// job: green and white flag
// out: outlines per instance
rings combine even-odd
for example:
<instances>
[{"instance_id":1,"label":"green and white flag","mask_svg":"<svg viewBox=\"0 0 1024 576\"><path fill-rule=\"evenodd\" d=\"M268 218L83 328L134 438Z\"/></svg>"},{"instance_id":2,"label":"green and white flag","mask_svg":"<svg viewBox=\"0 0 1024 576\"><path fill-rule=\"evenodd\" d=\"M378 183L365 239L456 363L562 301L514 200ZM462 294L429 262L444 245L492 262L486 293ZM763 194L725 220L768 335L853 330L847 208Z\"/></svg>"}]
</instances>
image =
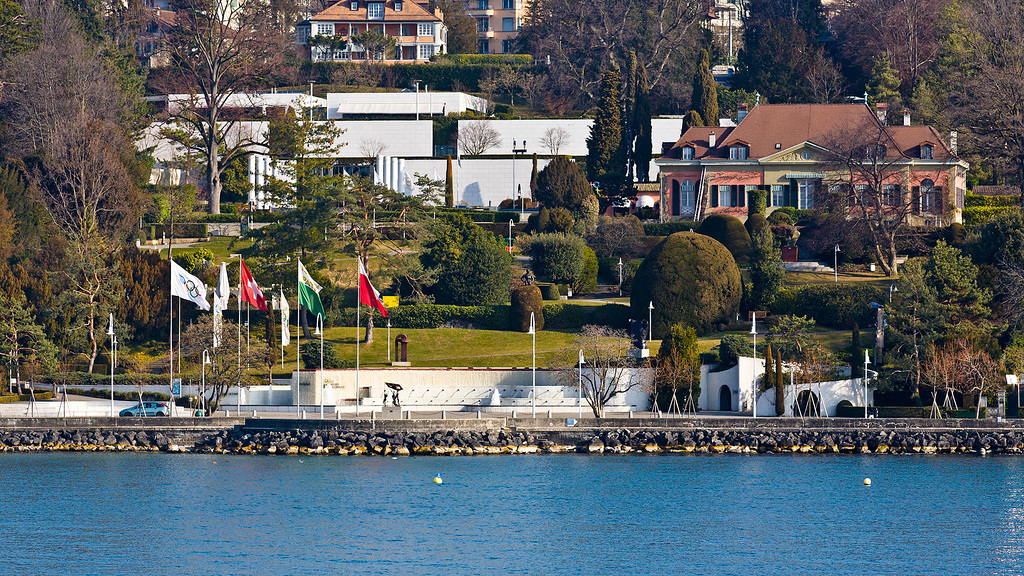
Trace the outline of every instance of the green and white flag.
<instances>
[{"instance_id":1,"label":"green and white flag","mask_svg":"<svg viewBox=\"0 0 1024 576\"><path fill-rule=\"evenodd\" d=\"M314 280L300 261L298 261L298 293L299 305L305 307L314 317L319 314L321 317L326 318L325 312L321 301L318 294L322 287Z\"/></svg>"}]
</instances>

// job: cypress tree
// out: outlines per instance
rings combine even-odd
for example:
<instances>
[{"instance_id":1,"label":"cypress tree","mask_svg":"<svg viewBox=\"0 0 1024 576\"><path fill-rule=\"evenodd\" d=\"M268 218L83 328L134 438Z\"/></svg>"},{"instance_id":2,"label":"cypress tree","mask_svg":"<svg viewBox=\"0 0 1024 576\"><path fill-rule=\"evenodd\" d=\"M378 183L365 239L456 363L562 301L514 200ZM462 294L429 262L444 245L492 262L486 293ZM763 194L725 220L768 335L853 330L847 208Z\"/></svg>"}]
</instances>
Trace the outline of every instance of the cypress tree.
<instances>
[{"instance_id":1,"label":"cypress tree","mask_svg":"<svg viewBox=\"0 0 1024 576\"><path fill-rule=\"evenodd\" d=\"M763 388L766 390L775 387L775 381L774 358L771 345L769 343L766 348L765 361L765 369L763 382L764 382Z\"/></svg>"},{"instance_id":2,"label":"cypress tree","mask_svg":"<svg viewBox=\"0 0 1024 576\"><path fill-rule=\"evenodd\" d=\"M651 109L649 95L649 87L645 67L641 66L638 70L638 74L635 101L635 116L636 135L633 155L639 182L647 182L649 169L652 153L652 130Z\"/></svg>"},{"instance_id":3,"label":"cypress tree","mask_svg":"<svg viewBox=\"0 0 1024 576\"><path fill-rule=\"evenodd\" d=\"M854 322L852 327L850 352L851 356L851 377L857 377L861 376L862 370L859 361L861 354L861 340L858 322Z\"/></svg>"},{"instance_id":4,"label":"cypress tree","mask_svg":"<svg viewBox=\"0 0 1024 576\"><path fill-rule=\"evenodd\" d=\"M445 188L445 206L450 208L454 206L453 170L451 155L447 155L446 179Z\"/></svg>"},{"instance_id":5,"label":"cypress tree","mask_svg":"<svg viewBox=\"0 0 1024 576\"><path fill-rule=\"evenodd\" d=\"M775 393L776 402L775 403L777 416L782 416L785 412L785 385L781 357L781 351L777 350L775 352L775 367L776 373L775 380L778 385L776 386Z\"/></svg>"},{"instance_id":6,"label":"cypress tree","mask_svg":"<svg viewBox=\"0 0 1024 576\"><path fill-rule=\"evenodd\" d=\"M532 160L533 160L531 177L530 184L530 188L531 200L535 202L537 201L536 194L538 186L538 157L536 152L534 152Z\"/></svg>"},{"instance_id":7,"label":"cypress tree","mask_svg":"<svg viewBox=\"0 0 1024 576\"><path fill-rule=\"evenodd\" d=\"M634 178L635 158L633 151L633 143L638 133L638 127L636 123L636 102L638 79L638 65L635 51L630 50L627 71L623 93L623 106L624 110L623 123L623 135L621 144L624 148L627 159L627 169L626 174L628 181L632 182Z\"/></svg>"},{"instance_id":8,"label":"cypress tree","mask_svg":"<svg viewBox=\"0 0 1024 576\"><path fill-rule=\"evenodd\" d=\"M681 136L686 132L688 128L696 126L704 126L705 124L699 113L694 110L690 110L683 118L682 127L680 135Z\"/></svg>"},{"instance_id":9,"label":"cypress tree","mask_svg":"<svg viewBox=\"0 0 1024 576\"><path fill-rule=\"evenodd\" d=\"M716 126L719 116L719 111L717 97L717 86L710 69L710 57L707 49L702 49L693 82L693 91L691 103L691 108L697 112L707 125Z\"/></svg>"},{"instance_id":10,"label":"cypress tree","mask_svg":"<svg viewBox=\"0 0 1024 576\"><path fill-rule=\"evenodd\" d=\"M602 189L608 191L613 195L617 192L617 187L622 181L625 167L621 143L622 138L621 85L618 69L610 69L603 74L597 110L587 143L588 147L587 176L590 181L600 181Z\"/></svg>"}]
</instances>

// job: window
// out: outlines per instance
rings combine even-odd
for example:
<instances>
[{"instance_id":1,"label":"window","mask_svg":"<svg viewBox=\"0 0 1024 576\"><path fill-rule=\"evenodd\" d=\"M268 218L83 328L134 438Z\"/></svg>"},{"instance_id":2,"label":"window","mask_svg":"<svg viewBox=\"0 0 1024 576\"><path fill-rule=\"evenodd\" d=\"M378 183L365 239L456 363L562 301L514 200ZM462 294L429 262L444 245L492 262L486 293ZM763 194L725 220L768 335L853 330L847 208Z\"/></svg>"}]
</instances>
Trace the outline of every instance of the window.
<instances>
[{"instance_id":1,"label":"window","mask_svg":"<svg viewBox=\"0 0 1024 576\"><path fill-rule=\"evenodd\" d=\"M478 53L483 54L489 54L489 41L485 39L479 41L478 48Z\"/></svg>"},{"instance_id":2,"label":"window","mask_svg":"<svg viewBox=\"0 0 1024 576\"><path fill-rule=\"evenodd\" d=\"M787 187L784 185L771 185L770 206L779 207L785 206L785 191Z\"/></svg>"},{"instance_id":3,"label":"window","mask_svg":"<svg viewBox=\"0 0 1024 576\"><path fill-rule=\"evenodd\" d=\"M682 150L682 160L694 160L694 155L695 149L691 146L684 146Z\"/></svg>"},{"instance_id":4,"label":"window","mask_svg":"<svg viewBox=\"0 0 1024 576\"><path fill-rule=\"evenodd\" d=\"M317 24L316 32L318 36L319 35L328 36L333 35L334 31L334 24Z\"/></svg>"},{"instance_id":5,"label":"window","mask_svg":"<svg viewBox=\"0 0 1024 576\"><path fill-rule=\"evenodd\" d=\"M508 10L516 9L515 8L515 0L503 0L503 9Z\"/></svg>"},{"instance_id":6,"label":"window","mask_svg":"<svg viewBox=\"0 0 1024 576\"><path fill-rule=\"evenodd\" d=\"M358 10L358 1L354 0L350 2L350 10L354 11Z\"/></svg>"},{"instance_id":7,"label":"window","mask_svg":"<svg viewBox=\"0 0 1024 576\"><path fill-rule=\"evenodd\" d=\"M512 53L514 48L513 45L513 41L505 38L502 42L502 53Z\"/></svg>"},{"instance_id":8,"label":"window","mask_svg":"<svg viewBox=\"0 0 1024 576\"><path fill-rule=\"evenodd\" d=\"M414 36L416 31L414 25L404 24L401 27L401 36Z\"/></svg>"},{"instance_id":9,"label":"window","mask_svg":"<svg viewBox=\"0 0 1024 576\"><path fill-rule=\"evenodd\" d=\"M814 203L815 181L808 179L802 179L798 181L798 209L810 209L814 207Z\"/></svg>"},{"instance_id":10,"label":"window","mask_svg":"<svg viewBox=\"0 0 1024 576\"><path fill-rule=\"evenodd\" d=\"M920 148L920 159L933 159L933 145L923 144Z\"/></svg>"},{"instance_id":11,"label":"window","mask_svg":"<svg viewBox=\"0 0 1024 576\"><path fill-rule=\"evenodd\" d=\"M924 179L920 185L920 210L925 213L930 213L934 211L937 205L936 190L934 183L931 179Z\"/></svg>"},{"instance_id":12,"label":"window","mask_svg":"<svg viewBox=\"0 0 1024 576\"><path fill-rule=\"evenodd\" d=\"M420 23L417 27L417 36L434 36L434 25L431 23Z\"/></svg>"},{"instance_id":13,"label":"window","mask_svg":"<svg viewBox=\"0 0 1024 576\"><path fill-rule=\"evenodd\" d=\"M477 5L477 9L481 10L485 10L489 9L489 0L478 0Z\"/></svg>"},{"instance_id":14,"label":"window","mask_svg":"<svg viewBox=\"0 0 1024 576\"><path fill-rule=\"evenodd\" d=\"M509 17L505 18L502 18L502 31L508 32L509 31L515 31L515 27L514 18Z\"/></svg>"},{"instance_id":15,"label":"window","mask_svg":"<svg viewBox=\"0 0 1024 576\"><path fill-rule=\"evenodd\" d=\"M297 33L297 44L305 44L307 40L309 33L309 29L305 27L297 27L296 31Z\"/></svg>"},{"instance_id":16,"label":"window","mask_svg":"<svg viewBox=\"0 0 1024 576\"><path fill-rule=\"evenodd\" d=\"M428 60L434 53L434 46L429 44L420 44L418 47L418 59L424 60Z\"/></svg>"},{"instance_id":17,"label":"window","mask_svg":"<svg viewBox=\"0 0 1024 576\"><path fill-rule=\"evenodd\" d=\"M369 2L367 5L367 18L370 20L383 20L384 16L384 2Z\"/></svg>"},{"instance_id":18,"label":"window","mask_svg":"<svg viewBox=\"0 0 1024 576\"><path fill-rule=\"evenodd\" d=\"M746 146L732 146L729 151L730 159L737 160L743 160L747 159L747 154L748 150Z\"/></svg>"},{"instance_id":19,"label":"window","mask_svg":"<svg viewBox=\"0 0 1024 576\"><path fill-rule=\"evenodd\" d=\"M851 205L862 204L867 204L866 197L868 190L868 186L864 184L859 184L854 187L854 192Z\"/></svg>"},{"instance_id":20,"label":"window","mask_svg":"<svg viewBox=\"0 0 1024 576\"><path fill-rule=\"evenodd\" d=\"M871 160L884 160L886 156L886 146L880 144L878 145L871 145L867 146L865 151L866 159Z\"/></svg>"},{"instance_id":21,"label":"window","mask_svg":"<svg viewBox=\"0 0 1024 576\"><path fill-rule=\"evenodd\" d=\"M394 4L394 11L399 12L403 11L403 2L401 1L396 1Z\"/></svg>"},{"instance_id":22,"label":"window","mask_svg":"<svg viewBox=\"0 0 1024 576\"><path fill-rule=\"evenodd\" d=\"M808 151L804 151L801 155L802 159L806 160L810 160L811 158L811 153Z\"/></svg>"},{"instance_id":23,"label":"window","mask_svg":"<svg viewBox=\"0 0 1024 576\"><path fill-rule=\"evenodd\" d=\"M485 17L483 18L477 18L477 28L478 32L487 32L489 29L489 19Z\"/></svg>"},{"instance_id":24,"label":"window","mask_svg":"<svg viewBox=\"0 0 1024 576\"><path fill-rule=\"evenodd\" d=\"M899 186L892 184L883 184L882 189L882 198L883 206L896 206L899 202Z\"/></svg>"},{"instance_id":25,"label":"window","mask_svg":"<svg viewBox=\"0 0 1024 576\"><path fill-rule=\"evenodd\" d=\"M690 180L684 180L680 186L680 204L682 208L692 208L694 205L694 183Z\"/></svg>"},{"instance_id":26,"label":"window","mask_svg":"<svg viewBox=\"0 0 1024 576\"><path fill-rule=\"evenodd\" d=\"M719 185L718 188L718 206L723 207L727 207L731 206L731 199L730 186L726 185Z\"/></svg>"}]
</instances>

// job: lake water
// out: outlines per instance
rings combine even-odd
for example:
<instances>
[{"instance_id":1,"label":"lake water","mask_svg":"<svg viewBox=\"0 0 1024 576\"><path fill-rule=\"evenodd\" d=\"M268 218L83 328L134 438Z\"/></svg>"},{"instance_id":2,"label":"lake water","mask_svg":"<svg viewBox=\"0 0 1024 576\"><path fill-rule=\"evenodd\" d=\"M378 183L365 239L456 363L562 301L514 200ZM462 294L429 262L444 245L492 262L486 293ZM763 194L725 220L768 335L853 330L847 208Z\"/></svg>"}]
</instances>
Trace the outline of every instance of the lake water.
<instances>
[{"instance_id":1,"label":"lake water","mask_svg":"<svg viewBox=\"0 0 1024 576\"><path fill-rule=\"evenodd\" d=\"M1024 459L945 456L686 456L682 455L614 456L555 455L445 458L289 457L69 453L0 455L4 494L0 499L0 574L168 575L499 574L832 574L837 575L1024 574ZM441 472L444 484L431 482Z\"/></svg>"}]
</instances>

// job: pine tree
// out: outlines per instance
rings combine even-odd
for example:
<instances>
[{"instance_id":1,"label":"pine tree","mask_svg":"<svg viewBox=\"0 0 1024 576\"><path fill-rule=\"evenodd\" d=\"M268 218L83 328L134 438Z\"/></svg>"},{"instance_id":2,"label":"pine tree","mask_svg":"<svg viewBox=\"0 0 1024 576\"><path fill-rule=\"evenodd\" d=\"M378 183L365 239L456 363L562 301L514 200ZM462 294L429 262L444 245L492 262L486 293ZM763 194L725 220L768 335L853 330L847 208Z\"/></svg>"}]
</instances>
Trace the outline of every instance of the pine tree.
<instances>
[{"instance_id":1,"label":"pine tree","mask_svg":"<svg viewBox=\"0 0 1024 576\"><path fill-rule=\"evenodd\" d=\"M785 384L781 356L781 351L777 350L775 352L775 367L776 373L775 380L777 384L775 392L776 401L775 403L777 416L782 416L785 412Z\"/></svg>"},{"instance_id":2,"label":"pine tree","mask_svg":"<svg viewBox=\"0 0 1024 576\"><path fill-rule=\"evenodd\" d=\"M535 202L537 201L536 194L538 186L538 157L536 152L535 152L532 159L533 161L531 177L530 184L530 188L531 200Z\"/></svg>"},{"instance_id":3,"label":"pine tree","mask_svg":"<svg viewBox=\"0 0 1024 576\"><path fill-rule=\"evenodd\" d=\"M649 169L652 153L652 130L651 109L649 93L649 86L645 67L641 66L638 70L638 75L635 100L635 114L634 112L636 130L633 156L639 182L647 182Z\"/></svg>"},{"instance_id":4,"label":"pine tree","mask_svg":"<svg viewBox=\"0 0 1024 576\"><path fill-rule=\"evenodd\" d=\"M693 91L691 103L691 109L696 111L704 121L706 125L716 125L719 117L719 111L717 97L717 86L710 69L710 57L707 49L702 49L693 82Z\"/></svg>"},{"instance_id":5,"label":"pine tree","mask_svg":"<svg viewBox=\"0 0 1024 576\"><path fill-rule=\"evenodd\" d=\"M631 182L634 180L635 158L633 154L633 143L638 133L638 128L636 122L636 94L638 82L638 65L635 51L630 51L624 88L622 97L624 113L623 118L623 135L621 144L624 148L627 161L627 180Z\"/></svg>"},{"instance_id":6,"label":"pine tree","mask_svg":"<svg viewBox=\"0 0 1024 576\"><path fill-rule=\"evenodd\" d=\"M617 195L624 177L625 161L621 144L622 138L621 87L620 76L617 69L610 69L603 74L597 110L588 140L587 178L591 181L599 181L603 192L606 197Z\"/></svg>"},{"instance_id":7,"label":"pine tree","mask_svg":"<svg viewBox=\"0 0 1024 576\"><path fill-rule=\"evenodd\" d=\"M902 83L897 72L892 68L889 58L884 53L876 57L867 88L869 105L873 106L878 103L897 104L900 100L899 88Z\"/></svg>"},{"instance_id":8,"label":"pine tree","mask_svg":"<svg viewBox=\"0 0 1024 576\"><path fill-rule=\"evenodd\" d=\"M450 208L454 206L454 193L453 172L453 168L451 156L449 154L447 157L446 179L445 184L445 206Z\"/></svg>"}]
</instances>

